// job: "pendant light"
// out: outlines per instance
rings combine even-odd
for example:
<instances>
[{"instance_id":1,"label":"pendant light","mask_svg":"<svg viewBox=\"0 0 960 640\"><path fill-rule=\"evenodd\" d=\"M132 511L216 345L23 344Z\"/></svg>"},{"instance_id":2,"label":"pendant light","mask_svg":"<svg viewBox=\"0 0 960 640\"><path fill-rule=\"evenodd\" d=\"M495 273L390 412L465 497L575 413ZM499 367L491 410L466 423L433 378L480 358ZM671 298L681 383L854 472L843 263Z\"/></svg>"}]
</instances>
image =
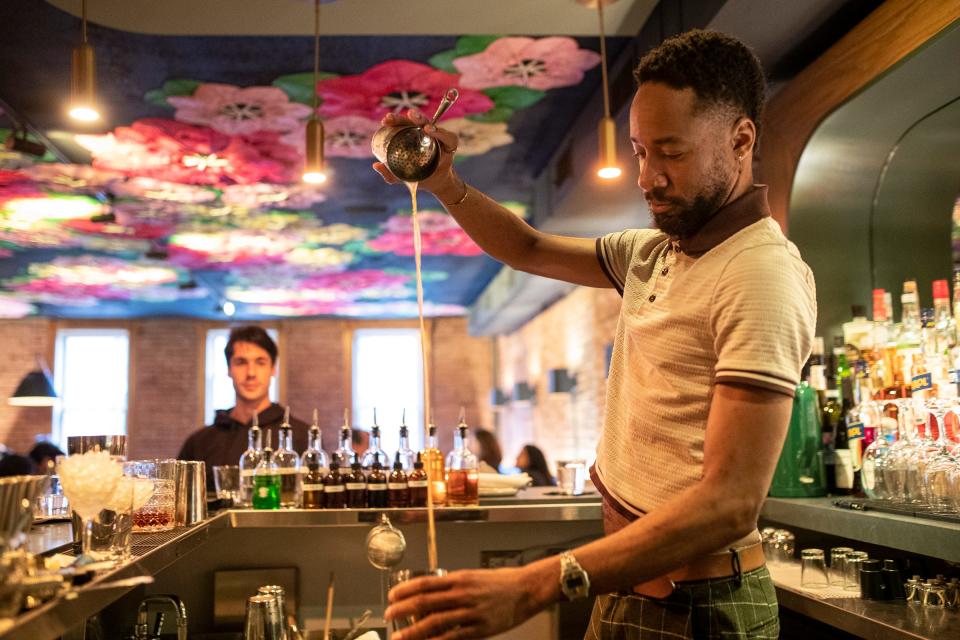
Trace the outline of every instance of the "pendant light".
<instances>
[{"instance_id":1,"label":"pendant light","mask_svg":"<svg viewBox=\"0 0 960 640\"><path fill-rule=\"evenodd\" d=\"M318 86L319 78L320 0L314 0L315 5L314 38L314 66L312 114L306 125L306 133L305 166L302 178L305 183L312 184L323 184L327 179L327 174L324 153L325 134L323 124L318 115Z\"/></svg>"},{"instance_id":2,"label":"pendant light","mask_svg":"<svg viewBox=\"0 0 960 640\"><path fill-rule=\"evenodd\" d=\"M603 12L604 4L609 0L596 0L598 13L601 56L602 90L604 109L604 115L600 121L598 128L599 146L599 160L600 164L597 174L601 179L610 180L620 178L622 171L617 162L616 143L616 126L614 121L611 117L607 68L607 59L604 26L604 16Z\"/></svg>"},{"instance_id":3,"label":"pendant light","mask_svg":"<svg viewBox=\"0 0 960 640\"><path fill-rule=\"evenodd\" d=\"M87 0L81 0L82 26L82 43L72 49L71 82L71 92L69 110L69 114L73 119L84 122L90 122L98 120L100 116L95 104L95 57L93 47L88 43L87 28Z\"/></svg>"},{"instance_id":4,"label":"pendant light","mask_svg":"<svg viewBox=\"0 0 960 640\"><path fill-rule=\"evenodd\" d=\"M8 402L11 406L34 407L52 406L56 403L57 395L50 377L50 373L38 354L36 359L37 363L36 369L26 374L20 382L13 395L9 397Z\"/></svg>"}]
</instances>

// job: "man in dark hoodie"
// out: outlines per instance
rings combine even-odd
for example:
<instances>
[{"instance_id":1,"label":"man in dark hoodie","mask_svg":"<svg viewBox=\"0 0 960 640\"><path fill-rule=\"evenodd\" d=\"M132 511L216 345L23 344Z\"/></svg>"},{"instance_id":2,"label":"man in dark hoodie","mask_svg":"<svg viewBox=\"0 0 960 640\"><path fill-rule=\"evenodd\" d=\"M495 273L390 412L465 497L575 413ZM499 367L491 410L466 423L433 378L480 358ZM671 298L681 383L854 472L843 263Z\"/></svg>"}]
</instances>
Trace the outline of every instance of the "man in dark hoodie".
<instances>
[{"instance_id":1,"label":"man in dark hoodie","mask_svg":"<svg viewBox=\"0 0 960 640\"><path fill-rule=\"evenodd\" d=\"M206 462L208 483L212 483L212 465L236 465L248 445L248 432L255 414L264 433L264 445L267 430L272 431L272 448L277 449L279 428L283 420L284 410L282 406L269 400L270 381L276 373L278 347L263 328L256 326L243 326L232 329L225 351L229 372L236 394L236 402L234 408L216 411L214 423L191 434L184 443L177 458L184 460L198 460ZM306 449L308 426L303 422L291 416L294 449L299 453Z\"/></svg>"}]
</instances>

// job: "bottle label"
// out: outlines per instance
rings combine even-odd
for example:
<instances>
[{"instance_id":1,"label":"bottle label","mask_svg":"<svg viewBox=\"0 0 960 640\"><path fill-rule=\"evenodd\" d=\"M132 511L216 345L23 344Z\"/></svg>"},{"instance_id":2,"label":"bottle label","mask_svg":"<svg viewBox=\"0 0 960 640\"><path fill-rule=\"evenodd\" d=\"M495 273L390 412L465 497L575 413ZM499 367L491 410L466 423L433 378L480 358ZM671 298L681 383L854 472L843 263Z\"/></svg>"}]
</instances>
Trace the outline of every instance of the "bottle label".
<instances>
[{"instance_id":1,"label":"bottle label","mask_svg":"<svg viewBox=\"0 0 960 640\"><path fill-rule=\"evenodd\" d=\"M384 483L374 483L367 485L368 491L386 491L388 486Z\"/></svg>"},{"instance_id":2,"label":"bottle label","mask_svg":"<svg viewBox=\"0 0 960 640\"><path fill-rule=\"evenodd\" d=\"M847 436L849 441L851 441L864 438L864 426L862 422L849 422L847 425Z\"/></svg>"},{"instance_id":3,"label":"bottle label","mask_svg":"<svg viewBox=\"0 0 960 640\"><path fill-rule=\"evenodd\" d=\"M428 480L411 480L407 482L409 488L425 488L429 486Z\"/></svg>"},{"instance_id":4,"label":"bottle label","mask_svg":"<svg viewBox=\"0 0 960 640\"><path fill-rule=\"evenodd\" d=\"M309 484L305 483L301 486L303 491L324 491L324 486L321 484Z\"/></svg>"},{"instance_id":5,"label":"bottle label","mask_svg":"<svg viewBox=\"0 0 960 640\"><path fill-rule=\"evenodd\" d=\"M392 482L387 485L389 490L404 490L408 488L407 483L402 483Z\"/></svg>"},{"instance_id":6,"label":"bottle label","mask_svg":"<svg viewBox=\"0 0 960 640\"><path fill-rule=\"evenodd\" d=\"M911 383L911 389L913 393L915 393L929 390L933 388L932 380L932 373L925 373L913 377Z\"/></svg>"},{"instance_id":7,"label":"bottle label","mask_svg":"<svg viewBox=\"0 0 960 640\"><path fill-rule=\"evenodd\" d=\"M954 369L950 369L948 372L948 378L950 383L955 384L960 384L960 370Z\"/></svg>"},{"instance_id":8,"label":"bottle label","mask_svg":"<svg viewBox=\"0 0 960 640\"><path fill-rule=\"evenodd\" d=\"M348 491L363 491L366 487L366 483L352 483L348 482L345 486Z\"/></svg>"},{"instance_id":9,"label":"bottle label","mask_svg":"<svg viewBox=\"0 0 960 640\"><path fill-rule=\"evenodd\" d=\"M324 487L324 493L339 493L344 492L345 489L343 485L328 485Z\"/></svg>"},{"instance_id":10,"label":"bottle label","mask_svg":"<svg viewBox=\"0 0 960 640\"><path fill-rule=\"evenodd\" d=\"M294 467L282 467L277 469L277 475L284 475L299 474L300 470Z\"/></svg>"},{"instance_id":11,"label":"bottle label","mask_svg":"<svg viewBox=\"0 0 960 640\"><path fill-rule=\"evenodd\" d=\"M244 469L239 473L241 473L241 477L252 477L254 474L254 469Z\"/></svg>"},{"instance_id":12,"label":"bottle label","mask_svg":"<svg viewBox=\"0 0 960 640\"><path fill-rule=\"evenodd\" d=\"M854 482L854 470L851 457L851 453L849 449L836 449L835 481L837 488L844 489L852 489Z\"/></svg>"}]
</instances>

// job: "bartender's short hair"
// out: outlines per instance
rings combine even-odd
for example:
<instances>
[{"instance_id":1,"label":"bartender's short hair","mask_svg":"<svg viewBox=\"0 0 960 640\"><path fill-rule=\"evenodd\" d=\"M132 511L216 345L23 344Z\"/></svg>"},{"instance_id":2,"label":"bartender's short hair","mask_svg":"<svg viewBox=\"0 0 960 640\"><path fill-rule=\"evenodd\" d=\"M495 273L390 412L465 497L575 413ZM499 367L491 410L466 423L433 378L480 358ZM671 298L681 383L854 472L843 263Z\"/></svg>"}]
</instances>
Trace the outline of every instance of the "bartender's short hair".
<instances>
[{"instance_id":1,"label":"bartender's short hair","mask_svg":"<svg viewBox=\"0 0 960 640\"><path fill-rule=\"evenodd\" d=\"M278 348L276 344L266 331L261 327L254 325L247 325L245 326L236 327L231 330L225 350L226 361L229 367L234 351L234 345L238 342L245 342L253 344L265 350L270 355L272 363L276 363L278 352Z\"/></svg>"},{"instance_id":2,"label":"bartender's short hair","mask_svg":"<svg viewBox=\"0 0 960 640\"><path fill-rule=\"evenodd\" d=\"M647 82L661 82L675 89L692 88L703 106L728 108L739 117L746 117L754 121L759 141L760 123L765 97L766 83L760 62L754 52L741 41L718 32L695 29L666 39L660 45L643 56L633 73L638 85Z\"/></svg>"}]
</instances>

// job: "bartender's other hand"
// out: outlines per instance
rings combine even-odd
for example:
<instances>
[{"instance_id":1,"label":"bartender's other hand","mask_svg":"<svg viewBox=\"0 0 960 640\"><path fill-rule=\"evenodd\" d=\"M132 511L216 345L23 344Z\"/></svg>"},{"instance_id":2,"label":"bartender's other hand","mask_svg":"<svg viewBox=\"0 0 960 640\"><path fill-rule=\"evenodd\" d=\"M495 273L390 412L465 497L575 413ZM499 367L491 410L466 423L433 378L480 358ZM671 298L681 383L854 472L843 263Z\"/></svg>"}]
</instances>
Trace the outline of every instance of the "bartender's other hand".
<instances>
[{"instance_id":1,"label":"bartender's other hand","mask_svg":"<svg viewBox=\"0 0 960 640\"><path fill-rule=\"evenodd\" d=\"M462 191L463 188L452 167L453 158L458 146L458 137L453 132L427 124L429 120L423 113L415 109L409 109L405 115L389 113L382 118L381 126L402 126L406 125L423 126L425 133L435 139L439 144L442 151L437 168L431 176L419 183L418 188L431 192L440 197L443 192ZM374 162L373 167L389 184L396 184L401 181L381 162Z\"/></svg>"},{"instance_id":2,"label":"bartender's other hand","mask_svg":"<svg viewBox=\"0 0 960 640\"><path fill-rule=\"evenodd\" d=\"M526 568L504 568L506 569L457 571L442 577L422 577L399 584L389 592L390 605L385 613L388 620L404 620L411 616L417 617L417 623L391 636L393 640L415 640L438 639L443 640L487 638L515 627L545 607L547 603L539 601L532 589L538 584L527 575Z\"/></svg>"}]
</instances>

